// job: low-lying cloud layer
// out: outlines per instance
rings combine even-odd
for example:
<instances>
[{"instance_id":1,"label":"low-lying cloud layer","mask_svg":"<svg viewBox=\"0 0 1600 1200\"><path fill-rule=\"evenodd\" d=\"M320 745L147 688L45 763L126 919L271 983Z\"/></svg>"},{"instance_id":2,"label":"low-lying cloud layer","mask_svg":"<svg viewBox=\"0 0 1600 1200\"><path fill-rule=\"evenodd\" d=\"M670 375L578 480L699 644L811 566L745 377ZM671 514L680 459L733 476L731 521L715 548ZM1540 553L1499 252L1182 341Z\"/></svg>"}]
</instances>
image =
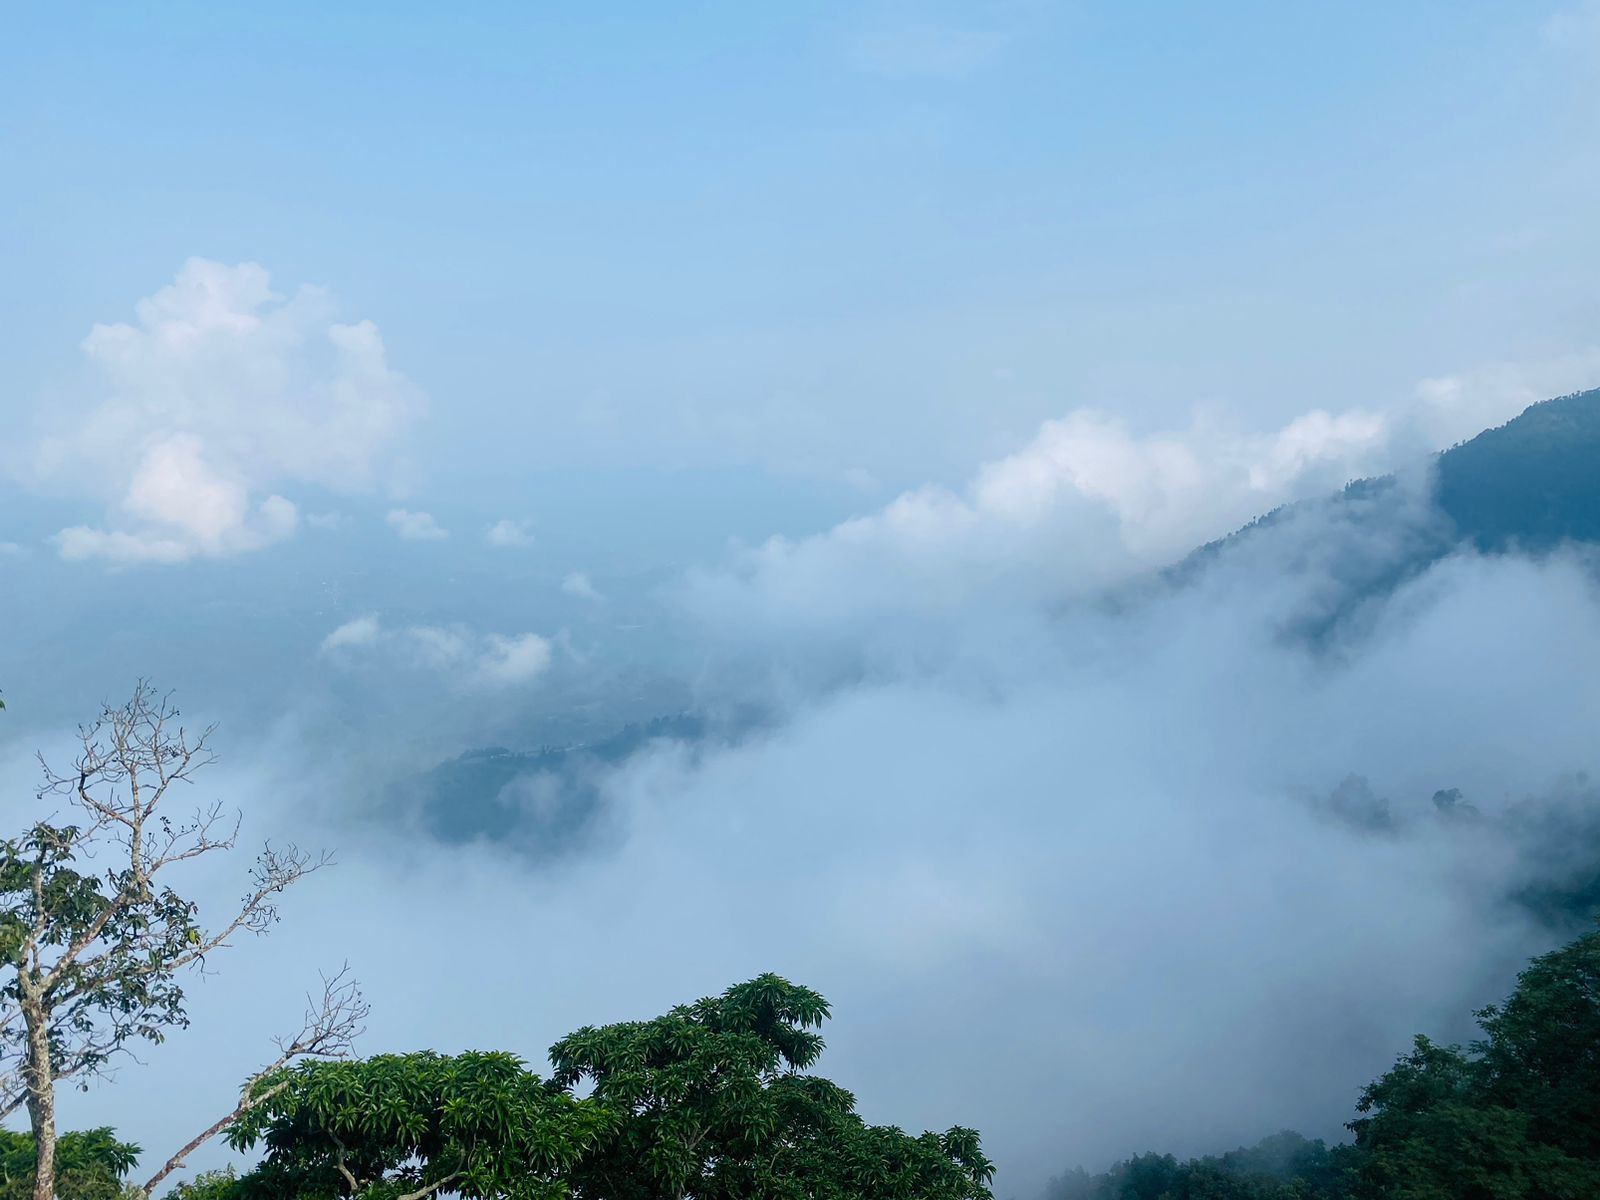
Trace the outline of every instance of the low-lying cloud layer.
<instances>
[{"instance_id":1,"label":"low-lying cloud layer","mask_svg":"<svg viewBox=\"0 0 1600 1200\"><path fill-rule=\"evenodd\" d=\"M1420 497L1377 515L1309 509L1248 539L1184 582L1153 585L1114 604L1044 602L1048 588L955 594L941 623L902 621L905 656L872 658L869 672L807 673L817 646L761 619L723 633L703 623L689 627L707 656L764 654L767 675L704 673L702 700L759 702L774 720L732 742L664 743L596 779L601 833L568 857L539 862L510 844L441 845L390 813L375 827L329 799L355 775L307 764L293 717L232 779L269 831L340 848L342 867L315 882L272 944L242 953L197 995L197 1028L116 1086L72 1102L72 1120L127 1119L129 1089L186 1098L125 1131L162 1146L210 1113L254 1058L239 1029L277 1027L312 967L350 960L377 1006L365 1049L509 1047L538 1062L551 1040L583 1023L647 1015L770 968L817 986L837 1005L824 1070L857 1091L870 1116L915 1127L976 1123L1002 1166L1001 1194L1025 1196L1052 1172L1149 1148L1206 1151L1289 1126L1336 1136L1358 1090L1421 1030L1460 1036L1471 1009L1498 996L1521 960L1561 936L1521 895L1554 870L1537 831L1558 818L1592 829L1593 792L1561 781L1595 766L1593 733L1600 717L1600 597L1585 559L1451 556L1390 593L1372 593L1315 643L1293 631L1349 591L1351 561L1392 561L1428 516ZM430 670L480 672L505 645L457 630L387 626L368 616L332 632L322 652L354 664L387 655ZM818 593L861 586L873 559L819 556ZM958 503L979 514L1001 512L1006 470L985 472ZM350 746L350 761L380 773L405 731L391 745ZM1457 787L1480 819L1442 812L1431 797ZM1382 822L1348 801L1356 792L1388 803ZM912 612L925 576L906 576L899 597ZM977 541L957 539L952 580ZM863 625L840 620L834 637L861 636ZM869 584L895 599L884 571Z\"/></svg>"},{"instance_id":2,"label":"low-lying cloud layer","mask_svg":"<svg viewBox=\"0 0 1600 1200\"><path fill-rule=\"evenodd\" d=\"M1529 403L1530 381L1580 378L1600 360L1582 355L1536 368L1505 366L1423 381L1411 403L1392 411L1311 411L1266 434L1235 429L1219 413L1199 411L1186 429L1138 434L1114 417L1084 408L1043 424L1025 447L980 467L960 489L931 485L905 492L881 508L804 539L775 538L746 552L733 564L691 573L680 598L711 630L748 632L758 643L776 633L831 641L899 635L906 619L967 623L972 610L1001 606L1034 610L1104 589L1164 565L1282 504L1335 491L1351 479L1392 471L1514 415Z\"/></svg>"},{"instance_id":3,"label":"low-lying cloud layer","mask_svg":"<svg viewBox=\"0 0 1600 1200\"><path fill-rule=\"evenodd\" d=\"M530 632L511 635L478 632L463 625L410 625L398 628L385 627L377 615L369 614L348 621L330 632L321 643L321 653L343 667L432 672L455 687L490 688L524 684L538 678L550 665L553 653L549 640Z\"/></svg>"},{"instance_id":4,"label":"low-lying cloud layer","mask_svg":"<svg viewBox=\"0 0 1600 1200\"><path fill-rule=\"evenodd\" d=\"M376 1005L365 1049L504 1047L539 1061L551 1040L584 1023L647 1015L769 969L817 987L837 1005L825 1071L858 1092L870 1117L916 1128L975 1123L1002 1167L1001 1194L1024 1196L1055 1171L1149 1148L1209 1151L1287 1126L1335 1136L1358 1090L1422 1029L1449 1037L1503 988L1520 960L1558 939L1561 889L1590 870L1595 748L1600 718L1600 598L1586 557L1435 557L1442 530L1420 469L1371 502L1305 506L1174 578L1156 571L1265 511L1422 458L1595 366L1581 354L1540 371L1504 366L1428 381L1395 410L1312 411L1267 432L1241 431L1215 410L1155 433L1090 410L1071 411L955 487L928 485L811 536L775 540L680 575L652 602L620 572L599 577L544 561L526 522L480 514L479 536L452 539L430 512L385 505L388 527L354 518L342 554L375 537L404 556L481 556L563 601L567 615L549 623L504 606L505 590L421 572L392 605L359 561L283 577L326 598L285 648L317 683L303 704L238 735L213 786L247 808L255 834L338 848L342 865L310 882L282 929L193 990L196 1028L65 1109L71 1123L110 1121L155 1154L214 1118L320 968L348 959ZM32 479L75 493L77 478L102 480L107 523L61 531L62 556L162 563L230 555L291 536L300 521L295 487L347 493L376 487L420 402L368 323L340 324L321 292L274 295L261 268L193 261L127 325L98 327L84 345L104 385L83 420L37 443ZM621 757L582 753L581 796L551 773L518 777L494 796L517 837L453 842L390 798L456 728L474 731L454 751L500 743L533 750L541 721L606 738L650 696L688 692L698 713L758 713ZM550 813L583 824L584 838L530 847ZM209 867L201 888L234 889ZM496 616L468 610L492 591ZM331 512L302 523L344 528Z\"/></svg>"}]
</instances>

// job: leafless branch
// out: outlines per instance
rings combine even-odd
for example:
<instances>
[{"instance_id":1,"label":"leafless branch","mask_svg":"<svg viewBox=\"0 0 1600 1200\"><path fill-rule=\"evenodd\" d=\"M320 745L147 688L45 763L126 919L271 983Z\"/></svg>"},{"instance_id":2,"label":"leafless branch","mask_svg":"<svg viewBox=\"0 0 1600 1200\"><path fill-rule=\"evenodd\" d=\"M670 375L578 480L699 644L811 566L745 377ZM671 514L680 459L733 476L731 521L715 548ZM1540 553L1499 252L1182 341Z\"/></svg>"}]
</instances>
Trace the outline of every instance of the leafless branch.
<instances>
[{"instance_id":1,"label":"leafless branch","mask_svg":"<svg viewBox=\"0 0 1600 1200\"><path fill-rule=\"evenodd\" d=\"M346 1058L363 1030L370 1008L356 982L350 978L347 963L333 976L323 976L320 999L308 994L303 1024L297 1033L273 1039L279 1050L277 1057L246 1080L237 1105L182 1146L140 1190L147 1198L166 1177L182 1167L190 1154L255 1107L281 1092L289 1083L283 1079L264 1088L259 1086L293 1061L305 1057Z\"/></svg>"},{"instance_id":2,"label":"leafless branch","mask_svg":"<svg viewBox=\"0 0 1600 1200\"><path fill-rule=\"evenodd\" d=\"M437 1192L446 1188L463 1176L464 1172L458 1170L422 1188L396 1198L396 1200L423 1200Z\"/></svg>"},{"instance_id":3,"label":"leafless branch","mask_svg":"<svg viewBox=\"0 0 1600 1200\"><path fill-rule=\"evenodd\" d=\"M166 868L237 846L241 818L218 803L199 806L186 816L169 815L174 787L191 784L217 758L210 747L212 727L189 731L172 701L141 679L127 702L103 705L98 718L78 730L79 748L69 768L57 772L41 755L40 799L58 797L67 813L38 822L22 836L4 842L6 967L9 998L0 998L0 1121L26 1104L38 1147L35 1199L52 1200L56 1084L107 1071L109 1062L141 1039L160 1041L164 1027L186 1024L182 990L174 977L185 968L206 969L206 957L242 933L264 934L278 919L277 899L289 886L332 861L294 848L267 846L257 858L246 893L221 925L202 927L196 906L167 886ZM193 1149L264 1099L257 1085L296 1057L345 1055L368 1009L343 970L325 982L322 999L309 1005L301 1032L277 1041L280 1057L253 1078L238 1106L173 1158L148 1186L155 1187Z\"/></svg>"}]
</instances>

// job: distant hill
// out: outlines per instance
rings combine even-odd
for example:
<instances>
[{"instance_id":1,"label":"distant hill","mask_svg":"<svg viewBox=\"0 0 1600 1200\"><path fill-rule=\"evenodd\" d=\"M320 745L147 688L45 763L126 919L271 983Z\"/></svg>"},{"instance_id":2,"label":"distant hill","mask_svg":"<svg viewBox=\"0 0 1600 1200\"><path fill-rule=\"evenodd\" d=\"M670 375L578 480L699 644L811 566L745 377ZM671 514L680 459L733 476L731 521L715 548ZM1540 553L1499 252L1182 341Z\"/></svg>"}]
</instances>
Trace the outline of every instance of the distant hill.
<instances>
[{"instance_id":1,"label":"distant hill","mask_svg":"<svg viewBox=\"0 0 1600 1200\"><path fill-rule=\"evenodd\" d=\"M1547 549L1566 541L1600 542L1600 388L1534 404L1509 423L1487 431L1441 454L1437 461L1436 504L1453 522L1457 536L1488 552L1515 547L1533 550Z\"/></svg>"},{"instance_id":2,"label":"distant hill","mask_svg":"<svg viewBox=\"0 0 1600 1200\"><path fill-rule=\"evenodd\" d=\"M1600 388L1536 403L1512 420L1433 456L1424 485L1392 475L1354 481L1333 496L1281 506L1233 533L1203 546L1161 574L1168 583L1183 585L1225 557L1277 537L1276 555L1316 561L1342 584L1342 593L1300 631L1314 637L1326 632L1363 601L1385 593L1464 544L1487 554L1511 551L1546 552L1564 544L1600 542ZM1384 540L1364 536L1379 527L1394 535ZM1339 539L1341 529L1362 535ZM1327 545L1306 544L1320 536Z\"/></svg>"},{"instance_id":3,"label":"distant hill","mask_svg":"<svg viewBox=\"0 0 1600 1200\"><path fill-rule=\"evenodd\" d=\"M1569 542L1600 543L1600 388L1534 404L1510 422L1434 456L1426 488L1393 475L1353 482L1333 496L1278 508L1223 539L1207 544L1162 574L1170 584L1184 584L1234 552L1261 553L1290 568L1313 567L1333 582L1315 609L1302 614L1285 632L1314 640L1326 636L1348 615L1465 543L1489 554L1518 548L1539 553ZM395 807L412 815L429 834L448 843L483 839L511 844L536 857L562 853L590 839L602 809L598 781L603 773L656 741L699 744L712 735L736 737L762 722L750 713L712 723L701 715L681 713L628 725L598 739L531 750L492 748L469 751L404 782L389 796ZM1529 902L1552 911L1586 908L1600 891L1600 865L1585 861ZM1393 534L1380 539L1369 536L1375 526Z\"/></svg>"},{"instance_id":4,"label":"distant hill","mask_svg":"<svg viewBox=\"0 0 1600 1200\"><path fill-rule=\"evenodd\" d=\"M458 843L476 840L512 841L536 856L561 853L585 839L601 807L597 784L602 769L619 763L652 743L664 740L694 742L708 734L706 719L685 713L627 725L605 738L586 743L518 751L496 747L472 750L442 763L396 788L391 800L414 814L426 831L443 842Z\"/></svg>"}]
</instances>

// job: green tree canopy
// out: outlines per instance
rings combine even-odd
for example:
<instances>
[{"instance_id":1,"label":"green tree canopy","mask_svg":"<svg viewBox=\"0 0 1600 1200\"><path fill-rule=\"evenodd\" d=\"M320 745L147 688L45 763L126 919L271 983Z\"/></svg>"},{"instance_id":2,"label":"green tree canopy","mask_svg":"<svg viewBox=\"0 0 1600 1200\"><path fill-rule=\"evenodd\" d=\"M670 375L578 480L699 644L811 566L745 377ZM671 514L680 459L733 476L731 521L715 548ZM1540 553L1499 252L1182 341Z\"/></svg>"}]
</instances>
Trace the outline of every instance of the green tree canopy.
<instances>
[{"instance_id":1,"label":"green tree canopy","mask_svg":"<svg viewBox=\"0 0 1600 1200\"><path fill-rule=\"evenodd\" d=\"M118 1200L124 1190L123 1178L136 1163L141 1147L118 1141L112 1129L104 1127L89 1130L61 1134L56 1147L56 1194L60 1200ZM34 1188L37 1162L36 1143L30 1134L0 1129L0 1200L28 1200Z\"/></svg>"},{"instance_id":2,"label":"green tree canopy","mask_svg":"<svg viewBox=\"0 0 1600 1200\"><path fill-rule=\"evenodd\" d=\"M867 1125L856 1113L850 1092L805 1072L824 1048L816 1029L829 1010L821 995L767 974L657 1019L579 1030L553 1047L554 1076L543 1082L509 1054L391 1055L360 1061L309 1063L260 1079L228 1137L236 1149L264 1146L264 1161L235 1184L212 1181L205 1200L340 1200L423 1200L437 1193L530 1200L569 1196L592 1200L987 1200L992 1169L973 1131L961 1128L912 1136L894 1127Z\"/></svg>"},{"instance_id":3,"label":"green tree canopy","mask_svg":"<svg viewBox=\"0 0 1600 1200\"><path fill-rule=\"evenodd\" d=\"M350 1061L308 1062L258 1083L262 1097L229 1131L228 1140L237 1150L264 1144L265 1160L238 1183L241 1197L293 1197L304 1200L357 1196L378 1200L421 1200L441 1191L468 1197L543 1200L568 1194L562 1180L609 1122L601 1108L546 1086L514 1056L506 1053L467 1053L452 1057L427 1052Z\"/></svg>"},{"instance_id":4,"label":"green tree canopy","mask_svg":"<svg viewBox=\"0 0 1600 1200\"><path fill-rule=\"evenodd\" d=\"M1593 933L1531 962L1505 1005L1488 1008L1477 1014L1485 1036L1467 1048L1438 1046L1422 1036L1392 1069L1366 1089L1358 1104L1359 1118L1351 1122L1367 1194L1400 1200L1533 1200L1600 1196L1600 933Z\"/></svg>"},{"instance_id":5,"label":"green tree canopy","mask_svg":"<svg viewBox=\"0 0 1600 1200\"><path fill-rule=\"evenodd\" d=\"M826 1001L814 991L768 974L652 1020L581 1029L552 1047L553 1083L567 1089L590 1083L594 1099L618 1118L572 1176L577 1195L609 1200L811 1198L818 1200L961 1200L987 1196L992 1169L973 1130L959 1128L913 1137L894 1127L868 1126L855 1112L853 1095L825 1079L805 1074L824 1050L818 1028L830 1012Z\"/></svg>"}]
</instances>

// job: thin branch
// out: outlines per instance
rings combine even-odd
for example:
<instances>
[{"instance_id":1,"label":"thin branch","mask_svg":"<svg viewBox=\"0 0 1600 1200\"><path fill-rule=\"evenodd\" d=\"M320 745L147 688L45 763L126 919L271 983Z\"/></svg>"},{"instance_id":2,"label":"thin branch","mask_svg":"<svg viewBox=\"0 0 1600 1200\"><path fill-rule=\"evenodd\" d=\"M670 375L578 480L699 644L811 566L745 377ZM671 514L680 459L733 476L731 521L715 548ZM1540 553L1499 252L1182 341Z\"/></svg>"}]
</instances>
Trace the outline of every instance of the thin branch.
<instances>
[{"instance_id":1,"label":"thin branch","mask_svg":"<svg viewBox=\"0 0 1600 1200\"><path fill-rule=\"evenodd\" d=\"M353 1196L361 1190L359 1181L346 1165L346 1159L347 1149L342 1141L334 1131L330 1129L328 1133L336 1148L335 1167L347 1182Z\"/></svg>"},{"instance_id":2,"label":"thin branch","mask_svg":"<svg viewBox=\"0 0 1600 1200\"><path fill-rule=\"evenodd\" d=\"M466 1172L458 1170L418 1190L398 1196L395 1200L422 1200L461 1178Z\"/></svg>"},{"instance_id":3,"label":"thin branch","mask_svg":"<svg viewBox=\"0 0 1600 1200\"><path fill-rule=\"evenodd\" d=\"M141 1189L147 1198L167 1176L182 1168L191 1153L250 1111L290 1086L287 1078L262 1089L258 1086L292 1061L301 1057L344 1058L350 1053L354 1040L362 1034L370 1008L356 982L350 978L347 963L334 976L322 976L322 996L316 1001L308 994L304 1024L295 1035L274 1039L281 1052L274 1060L254 1073L246 1082L236 1106L181 1147ZM355 1191L355 1180L345 1172Z\"/></svg>"}]
</instances>

